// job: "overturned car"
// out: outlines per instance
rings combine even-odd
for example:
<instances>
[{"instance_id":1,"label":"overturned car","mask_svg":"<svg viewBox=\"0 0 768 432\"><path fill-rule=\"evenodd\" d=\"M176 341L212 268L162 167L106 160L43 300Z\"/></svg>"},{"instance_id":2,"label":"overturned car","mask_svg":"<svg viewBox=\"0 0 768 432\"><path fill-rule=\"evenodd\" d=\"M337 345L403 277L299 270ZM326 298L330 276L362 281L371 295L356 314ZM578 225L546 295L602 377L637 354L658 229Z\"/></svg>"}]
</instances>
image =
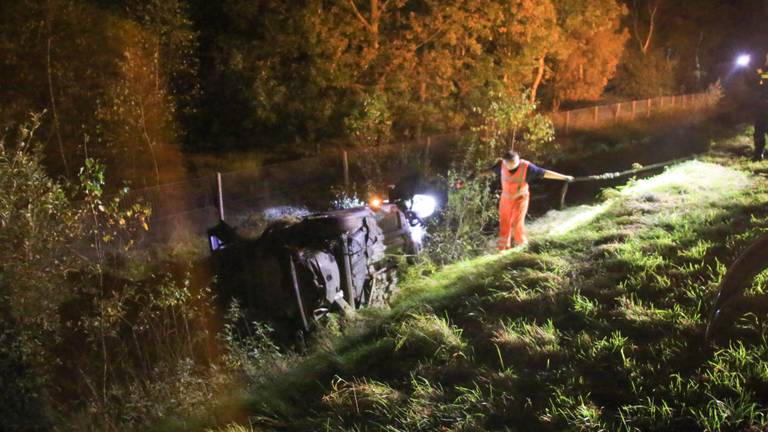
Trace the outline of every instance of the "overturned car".
<instances>
[{"instance_id":1,"label":"overturned car","mask_svg":"<svg viewBox=\"0 0 768 432\"><path fill-rule=\"evenodd\" d=\"M311 214L296 221L272 224L258 239L246 239L239 236L234 229L222 221L208 232L213 262L220 285L225 287L229 295L238 298L253 316L270 321L279 330L301 329L310 332L321 318L335 310L348 315L360 308L385 305L396 289L398 256L418 254L421 250L425 224L423 219L435 211L435 199L412 196L410 200L399 200L394 204L378 202L374 204L348 209Z\"/></svg>"}]
</instances>

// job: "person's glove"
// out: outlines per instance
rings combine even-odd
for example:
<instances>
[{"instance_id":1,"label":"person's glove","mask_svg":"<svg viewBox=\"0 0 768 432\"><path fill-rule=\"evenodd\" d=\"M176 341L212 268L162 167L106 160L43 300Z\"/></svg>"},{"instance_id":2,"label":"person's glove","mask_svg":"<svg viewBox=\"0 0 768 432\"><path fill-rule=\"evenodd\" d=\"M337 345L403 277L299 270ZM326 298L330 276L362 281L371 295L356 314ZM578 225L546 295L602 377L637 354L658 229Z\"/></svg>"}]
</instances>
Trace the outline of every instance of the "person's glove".
<instances>
[{"instance_id":1,"label":"person's glove","mask_svg":"<svg viewBox=\"0 0 768 432\"><path fill-rule=\"evenodd\" d=\"M566 176L565 181L569 183L573 182L576 179L572 176Z\"/></svg>"}]
</instances>

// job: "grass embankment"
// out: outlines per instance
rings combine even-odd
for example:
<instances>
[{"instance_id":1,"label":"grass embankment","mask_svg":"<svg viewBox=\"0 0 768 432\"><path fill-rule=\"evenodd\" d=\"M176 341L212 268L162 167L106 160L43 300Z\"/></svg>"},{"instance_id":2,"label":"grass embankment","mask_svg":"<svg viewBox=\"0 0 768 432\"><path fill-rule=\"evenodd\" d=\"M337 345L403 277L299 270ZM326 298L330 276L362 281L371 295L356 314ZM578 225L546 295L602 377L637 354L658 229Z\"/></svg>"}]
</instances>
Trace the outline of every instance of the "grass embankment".
<instances>
[{"instance_id":1,"label":"grass embankment","mask_svg":"<svg viewBox=\"0 0 768 432\"><path fill-rule=\"evenodd\" d=\"M727 266L752 238L768 231L768 191L764 167L716 155L703 161L689 162L650 179L633 182L619 190L608 190L601 204L553 212L530 226L534 240L528 249L457 263L424 278L411 275L391 312L370 315L357 332L308 357L249 395L241 410L247 426L231 425L221 430L550 430L761 430L768 422L768 306L758 303L768 288L768 277L759 278L740 305L742 313L712 342L704 342L706 319L713 296Z\"/></svg>"}]
</instances>

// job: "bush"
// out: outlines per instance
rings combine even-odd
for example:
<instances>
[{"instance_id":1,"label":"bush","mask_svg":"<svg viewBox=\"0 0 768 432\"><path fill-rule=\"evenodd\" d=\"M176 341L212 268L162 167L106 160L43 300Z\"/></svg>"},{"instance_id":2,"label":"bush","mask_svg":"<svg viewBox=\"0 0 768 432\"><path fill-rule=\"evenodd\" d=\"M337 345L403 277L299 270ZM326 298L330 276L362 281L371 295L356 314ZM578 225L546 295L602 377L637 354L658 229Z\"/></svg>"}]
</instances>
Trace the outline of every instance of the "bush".
<instances>
[{"instance_id":1,"label":"bush","mask_svg":"<svg viewBox=\"0 0 768 432\"><path fill-rule=\"evenodd\" d=\"M493 224L498 217L497 197L490 185L491 179L484 177L470 179L456 171L452 169L444 180L450 185L463 184L461 188L452 187L448 193L448 199L438 219L433 220L429 229L430 238L425 251L427 257L436 263L441 265L465 258L480 255L487 252L489 243L494 235Z\"/></svg>"},{"instance_id":2,"label":"bush","mask_svg":"<svg viewBox=\"0 0 768 432\"><path fill-rule=\"evenodd\" d=\"M675 64L665 58L663 52L655 51L643 54L638 51L632 50L625 53L625 61L621 64L614 82L617 93L622 96L635 99L666 95L675 90Z\"/></svg>"},{"instance_id":3,"label":"bush","mask_svg":"<svg viewBox=\"0 0 768 432\"><path fill-rule=\"evenodd\" d=\"M353 160L369 181L378 182L383 178L383 173L387 170L383 166L386 155L385 145L390 143L392 139L392 117L385 95L376 93L364 97L355 111L345 119L344 124L347 133L354 145L365 149L366 155Z\"/></svg>"},{"instance_id":4,"label":"bush","mask_svg":"<svg viewBox=\"0 0 768 432\"><path fill-rule=\"evenodd\" d=\"M259 322L248 322L241 306L237 301L233 300L226 314L224 327L219 337L226 349L223 359L224 366L234 375L245 379L248 384L252 386L259 385L267 375L280 365L284 357L277 346L271 338L273 330L269 325Z\"/></svg>"},{"instance_id":5,"label":"bush","mask_svg":"<svg viewBox=\"0 0 768 432\"><path fill-rule=\"evenodd\" d=\"M127 189L110 198L104 195L104 168L97 161L87 160L76 183L58 182L47 176L33 140L37 117L31 126L20 128L13 146L0 141L0 345L0 429L43 429L55 418L60 427L78 430L139 430L164 417L201 415L242 376L257 376L264 371L265 359L280 358L266 328L253 325L243 327L248 333L236 334L233 326L225 326L221 338L226 341L226 355L221 357L211 314L215 309L212 294L204 283L196 285L189 271L173 269L140 272L143 279L130 280L119 277L115 269L126 252L130 251L137 230L147 230L148 209L140 205L125 206L122 199Z\"/></svg>"},{"instance_id":6,"label":"bush","mask_svg":"<svg viewBox=\"0 0 768 432\"><path fill-rule=\"evenodd\" d=\"M463 152L464 168L471 169L483 168L499 158L505 151L512 150L523 152L530 156L544 150L543 146L554 140L554 126L549 118L536 112L537 103L530 101L530 93L526 91L516 94L491 92L488 96L486 105L473 108L477 117L474 122L470 139L463 144ZM546 149L551 151L551 146Z\"/></svg>"}]
</instances>

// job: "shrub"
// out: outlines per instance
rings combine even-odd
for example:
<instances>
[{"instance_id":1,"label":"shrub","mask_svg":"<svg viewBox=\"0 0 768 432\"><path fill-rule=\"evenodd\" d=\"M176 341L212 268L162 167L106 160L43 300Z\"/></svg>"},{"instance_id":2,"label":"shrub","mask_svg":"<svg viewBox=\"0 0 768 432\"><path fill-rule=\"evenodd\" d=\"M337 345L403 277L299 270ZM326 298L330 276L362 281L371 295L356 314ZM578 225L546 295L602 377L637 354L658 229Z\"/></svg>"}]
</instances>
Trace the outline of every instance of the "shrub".
<instances>
[{"instance_id":1,"label":"shrub","mask_svg":"<svg viewBox=\"0 0 768 432\"><path fill-rule=\"evenodd\" d=\"M624 61L619 68L615 82L616 92L623 96L631 98L644 98L665 95L674 90L675 82L675 64L665 58L663 52L655 51L644 54L632 49L626 53Z\"/></svg>"},{"instance_id":2,"label":"shrub","mask_svg":"<svg viewBox=\"0 0 768 432\"><path fill-rule=\"evenodd\" d=\"M214 308L208 287L194 285L189 272L144 272L142 280L129 280L118 277L114 269L120 255L130 250L137 231L148 229L149 209L138 204L127 206L123 201L126 189L111 198L104 195L105 178L103 166L94 160L86 160L76 183L54 181L46 173L33 140L38 118L34 117L32 125L20 128L14 145L0 142L0 310L0 380L4 391L0 401L1 428L36 430L56 418L61 427L93 430L142 429L159 418L176 415L190 415L202 411L231 380L218 374L209 315Z\"/></svg>"},{"instance_id":3,"label":"shrub","mask_svg":"<svg viewBox=\"0 0 768 432\"><path fill-rule=\"evenodd\" d=\"M460 182L464 185L460 188L451 188L448 193L448 199L438 219L432 220L429 228L430 236L426 251L426 257L439 264L446 264L464 258L480 255L488 251L488 245L493 235L492 229L493 223L498 217L497 197L490 185L490 180L486 178L476 178L470 179L456 171L451 170L445 180L449 184L454 185Z\"/></svg>"},{"instance_id":4,"label":"shrub","mask_svg":"<svg viewBox=\"0 0 768 432\"><path fill-rule=\"evenodd\" d=\"M386 170L383 164L386 157L386 150L383 146L391 142L392 138L392 116L387 104L386 96L380 94L375 94L364 97L358 109L345 119L345 128L348 135L356 146L364 148L366 152L365 157L358 157L353 160L370 181L378 182L383 178L383 174Z\"/></svg>"},{"instance_id":5,"label":"shrub","mask_svg":"<svg viewBox=\"0 0 768 432\"><path fill-rule=\"evenodd\" d=\"M487 105L473 108L477 117L474 122L471 138L463 146L465 164L463 168L471 170L485 167L495 161L506 151L513 150L525 152L528 156L535 155L542 151L544 145L554 140L554 126L549 118L536 112L537 104L531 101L528 91L515 94L491 92L488 97ZM546 149L551 152L551 145Z\"/></svg>"},{"instance_id":6,"label":"shrub","mask_svg":"<svg viewBox=\"0 0 768 432\"><path fill-rule=\"evenodd\" d=\"M237 376L244 378L251 385L258 385L268 373L273 372L278 367L284 356L271 338L273 330L268 324L254 321L248 322L244 312L237 300L232 300L226 315L223 329L219 336L226 350L223 358L223 362L226 368Z\"/></svg>"}]
</instances>

